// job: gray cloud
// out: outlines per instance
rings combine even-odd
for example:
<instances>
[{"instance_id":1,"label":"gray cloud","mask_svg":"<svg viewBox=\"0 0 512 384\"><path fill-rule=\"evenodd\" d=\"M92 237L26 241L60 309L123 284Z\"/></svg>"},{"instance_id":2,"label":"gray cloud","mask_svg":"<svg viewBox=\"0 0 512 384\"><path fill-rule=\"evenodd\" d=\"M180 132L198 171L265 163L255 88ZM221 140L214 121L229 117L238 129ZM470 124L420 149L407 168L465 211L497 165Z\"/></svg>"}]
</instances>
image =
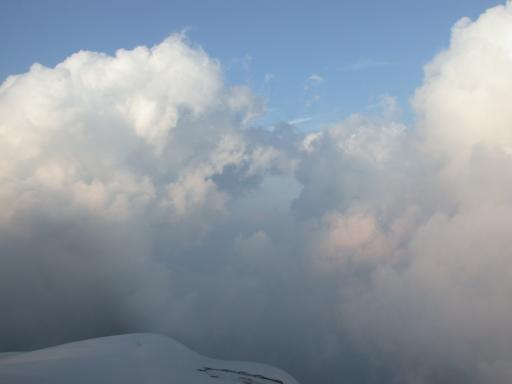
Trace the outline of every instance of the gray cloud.
<instances>
[{"instance_id":1,"label":"gray cloud","mask_svg":"<svg viewBox=\"0 0 512 384\"><path fill-rule=\"evenodd\" d=\"M0 88L0 346L2 350L25 349L107 334L137 331L160 332L174 337L205 354L222 358L256 360L283 367L304 383L328 382L387 383L509 383L512 357L509 320L512 316L510 244L512 183L510 179L512 72L512 8L510 4L489 10L475 22L464 19L453 28L451 46L426 66L425 79L413 98L418 122L412 130L395 120L397 114L384 111L380 117L355 115L326 129L304 135L286 123L271 129L251 127L251 119L263 112L263 102L247 88L224 85L219 64L180 36L173 36L154 47L118 51L115 56L80 51L52 69L34 65L28 73L8 78Z\"/></svg>"}]
</instances>

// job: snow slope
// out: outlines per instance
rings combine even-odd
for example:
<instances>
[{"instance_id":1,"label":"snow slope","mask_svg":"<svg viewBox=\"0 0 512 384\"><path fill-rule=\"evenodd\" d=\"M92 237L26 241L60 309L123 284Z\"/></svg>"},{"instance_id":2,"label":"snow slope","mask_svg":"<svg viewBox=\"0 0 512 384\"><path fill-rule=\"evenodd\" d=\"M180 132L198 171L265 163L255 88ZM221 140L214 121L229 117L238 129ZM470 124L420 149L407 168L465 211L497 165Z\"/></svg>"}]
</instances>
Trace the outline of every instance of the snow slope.
<instances>
[{"instance_id":1,"label":"snow slope","mask_svg":"<svg viewBox=\"0 0 512 384\"><path fill-rule=\"evenodd\" d=\"M29 352L9 354L0 354L0 384L118 384L230 384L234 383L253 384L299 384L292 377L281 370L267 365L245 362L226 361L207 358L192 351L173 339L163 336L151 334L131 334L86 340Z\"/></svg>"}]
</instances>

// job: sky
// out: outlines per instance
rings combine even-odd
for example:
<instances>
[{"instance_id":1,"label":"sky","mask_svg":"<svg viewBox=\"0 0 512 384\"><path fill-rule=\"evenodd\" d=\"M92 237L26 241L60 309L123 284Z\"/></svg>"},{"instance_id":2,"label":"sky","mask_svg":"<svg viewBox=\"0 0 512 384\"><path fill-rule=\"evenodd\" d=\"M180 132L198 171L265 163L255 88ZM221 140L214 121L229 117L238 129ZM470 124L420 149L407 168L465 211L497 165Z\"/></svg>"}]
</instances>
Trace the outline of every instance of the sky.
<instances>
[{"instance_id":1,"label":"sky","mask_svg":"<svg viewBox=\"0 0 512 384\"><path fill-rule=\"evenodd\" d=\"M422 66L436 53L449 45L449 29L462 16L475 17L488 7L501 3L495 0L442 1L414 2L403 0L383 1L241 1L110 1L52 0L46 1L4 0L0 20L0 47L5 54L0 62L0 78L26 71L34 61L52 67L75 51L90 50L111 53L120 48L130 49L140 45L154 45L172 33L185 31L194 43L200 45L213 57L221 61L229 83L246 84L267 100L267 112L260 122L266 124L301 119L304 129L313 129L320 124L332 123L353 113L370 111L383 95L391 95L397 99L406 118L413 119L408 100L423 77ZM311 81L312 76L322 81Z\"/></svg>"},{"instance_id":2,"label":"sky","mask_svg":"<svg viewBox=\"0 0 512 384\"><path fill-rule=\"evenodd\" d=\"M512 3L442 2L408 5L402 2L289 5L283 2L186 4L173 13L172 5L108 3L3 2L8 12L2 12L0 114L0 351L27 350L86 338L133 332L152 332L171 336L200 353L222 359L257 361L283 368L302 383L440 383L499 384L512 382L512 301L512 246L510 242L512 219Z\"/></svg>"}]
</instances>

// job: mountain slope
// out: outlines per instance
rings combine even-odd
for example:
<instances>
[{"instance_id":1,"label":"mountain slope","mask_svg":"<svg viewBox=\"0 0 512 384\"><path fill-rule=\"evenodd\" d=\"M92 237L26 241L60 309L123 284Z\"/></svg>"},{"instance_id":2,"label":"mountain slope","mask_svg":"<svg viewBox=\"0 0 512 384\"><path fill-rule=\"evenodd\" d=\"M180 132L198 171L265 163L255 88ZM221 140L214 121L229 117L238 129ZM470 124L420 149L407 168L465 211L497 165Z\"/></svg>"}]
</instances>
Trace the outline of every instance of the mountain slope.
<instances>
[{"instance_id":1,"label":"mountain slope","mask_svg":"<svg viewBox=\"0 0 512 384\"><path fill-rule=\"evenodd\" d=\"M100 384L104 383L115 384L230 384L234 383L253 384L299 384L285 372L273 367L256 363L216 360L199 355L172 339L164 336L149 334L131 334L92 339L29 352L10 354L0 354L0 383L11 384Z\"/></svg>"}]
</instances>

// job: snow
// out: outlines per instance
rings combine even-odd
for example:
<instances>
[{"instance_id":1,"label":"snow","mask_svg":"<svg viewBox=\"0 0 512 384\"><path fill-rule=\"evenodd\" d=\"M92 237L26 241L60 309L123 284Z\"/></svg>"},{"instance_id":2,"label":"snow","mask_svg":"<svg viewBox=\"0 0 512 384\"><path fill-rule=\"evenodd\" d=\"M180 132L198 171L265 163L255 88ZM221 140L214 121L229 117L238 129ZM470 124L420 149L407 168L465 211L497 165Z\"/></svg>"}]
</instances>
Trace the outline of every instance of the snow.
<instances>
[{"instance_id":1,"label":"snow","mask_svg":"<svg viewBox=\"0 0 512 384\"><path fill-rule=\"evenodd\" d=\"M218 360L199 355L173 339L163 336L151 334L131 334L86 340L29 352L0 354L0 384L107 384L231 384L235 383L250 384L298 384L291 376L279 369L264 364Z\"/></svg>"}]
</instances>

